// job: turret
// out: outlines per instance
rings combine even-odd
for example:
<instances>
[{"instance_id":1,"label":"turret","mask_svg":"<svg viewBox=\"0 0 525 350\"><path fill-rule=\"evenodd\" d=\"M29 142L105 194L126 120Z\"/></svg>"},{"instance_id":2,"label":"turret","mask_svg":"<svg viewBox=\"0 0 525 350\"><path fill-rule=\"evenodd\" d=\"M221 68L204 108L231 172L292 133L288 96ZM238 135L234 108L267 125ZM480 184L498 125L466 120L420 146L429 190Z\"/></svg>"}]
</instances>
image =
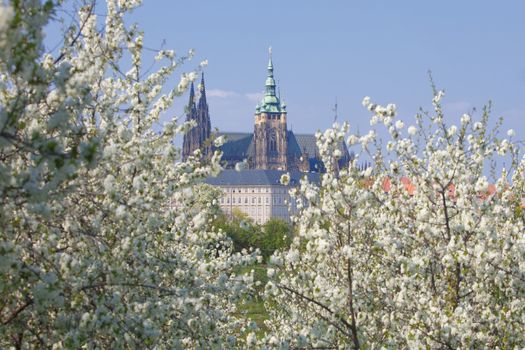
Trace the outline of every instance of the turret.
<instances>
[{"instance_id":1,"label":"turret","mask_svg":"<svg viewBox=\"0 0 525 350\"><path fill-rule=\"evenodd\" d=\"M287 140L286 109L284 104L282 104L276 93L276 85L274 77L274 68L272 58L272 52L270 47L269 52L269 60L267 68L267 77L265 83L265 94L262 101L257 106L255 112L254 143L254 149L255 155L254 164L256 169L274 169L287 170Z\"/></svg>"}]
</instances>

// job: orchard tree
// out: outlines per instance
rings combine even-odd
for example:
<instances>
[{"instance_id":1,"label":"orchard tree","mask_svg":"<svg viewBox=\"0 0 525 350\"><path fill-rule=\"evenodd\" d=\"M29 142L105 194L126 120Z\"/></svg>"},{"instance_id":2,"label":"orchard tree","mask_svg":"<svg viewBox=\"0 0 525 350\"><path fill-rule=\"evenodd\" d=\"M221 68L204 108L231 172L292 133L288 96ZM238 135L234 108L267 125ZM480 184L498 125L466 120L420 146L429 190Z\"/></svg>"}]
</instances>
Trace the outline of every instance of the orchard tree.
<instances>
[{"instance_id":1,"label":"orchard tree","mask_svg":"<svg viewBox=\"0 0 525 350\"><path fill-rule=\"evenodd\" d=\"M193 187L200 180L220 171L218 152L204 165L198 154L181 163L181 151L172 144L174 136L187 130L192 125L177 123L176 117L161 125L159 119L194 78L198 72L182 73L179 84L169 90L166 84L177 68L193 55L179 56L168 50L157 51L157 69L151 73L143 67L143 33L135 26L127 26L124 18L140 1L107 0L105 8L101 2L85 1L76 14L69 11L74 6L61 1L16 0L0 4L0 348L112 348L218 348L242 345L232 334L244 331L245 324L232 316L240 294L250 283L250 276L234 276L231 271L241 264L252 262L253 257L233 254L222 233L208 229L217 211L216 193ZM60 47L53 53L45 53L43 47L44 28L65 13L72 16L71 24L64 32Z\"/></svg>"},{"instance_id":2,"label":"orchard tree","mask_svg":"<svg viewBox=\"0 0 525 350\"><path fill-rule=\"evenodd\" d=\"M481 348L500 349L524 348L525 344L525 221L523 206L525 161L521 158L519 142L514 141L514 131L510 130L502 136L488 126L490 106L485 108L479 121L465 113L455 126L445 122L441 104L443 92L434 90L433 112L420 113L411 127L397 117L394 105L380 106L365 98L363 104L372 112L371 123L386 126L388 138L380 139L375 127L365 136L349 135L348 144L359 146L374 159L373 167L362 170L356 160L336 173L335 165L340 154L336 146L347 135L348 125L336 126L318 135L318 147L327 170L319 187L303 181L295 194L299 205L306 204L295 219L298 231L289 250L274 254L265 293L270 317L266 325L271 331L260 343L273 348L360 349L364 348L467 349ZM498 174L493 180L488 174Z\"/></svg>"},{"instance_id":3,"label":"orchard tree","mask_svg":"<svg viewBox=\"0 0 525 350\"><path fill-rule=\"evenodd\" d=\"M261 233L259 239L261 243L259 244L261 251L262 256L266 259L272 255L274 251L278 250L282 250L289 247L291 243L292 231L290 224L283 220L278 218L272 218L263 225Z\"/></svg>"}]
</instances>

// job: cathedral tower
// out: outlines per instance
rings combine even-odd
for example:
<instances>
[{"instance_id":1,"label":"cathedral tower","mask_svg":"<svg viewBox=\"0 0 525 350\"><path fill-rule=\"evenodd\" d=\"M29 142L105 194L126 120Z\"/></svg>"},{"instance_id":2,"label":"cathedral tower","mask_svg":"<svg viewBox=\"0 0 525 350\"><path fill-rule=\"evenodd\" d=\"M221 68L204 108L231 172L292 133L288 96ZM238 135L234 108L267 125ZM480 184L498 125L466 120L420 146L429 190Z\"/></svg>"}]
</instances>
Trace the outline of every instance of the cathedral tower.
<instances>
[{"instance_id":1,"label":"cathedral tower","mask_svg":"<svg viewBox=\"0 0 525 350\"><path fill-rule=\"evenodd\" d=\"M211 143L210 139L211 129L211 125L205 89L204 74L202 74L201 82L199 85L200 96L197 105L195 102L194 83L191 83L189 101L186 113L186 121L195 120L196 125L185 134L183 140L183 160L186 160L196 149L201 149L203 157L206 158L211 156Z\"/></svg>"},{"instance_id":2,"label":"cathedral tower","mask_svg":"<svg viewBox=\"0 0 525 350\"><path fill-rule=\"evenodd\" d=\"M287 170L288 166L287 151L288 143L287 136L287 115L285 103L281 103L279 98L276 94L276 86L273 74L273 65L270 47L270 54L268 66L268 75L266 81L266 89L264 98L256 107L255 117L254 136L253 140L254 144L254 167L257 169L268 169Z\"/></svg>"}]
</instances>

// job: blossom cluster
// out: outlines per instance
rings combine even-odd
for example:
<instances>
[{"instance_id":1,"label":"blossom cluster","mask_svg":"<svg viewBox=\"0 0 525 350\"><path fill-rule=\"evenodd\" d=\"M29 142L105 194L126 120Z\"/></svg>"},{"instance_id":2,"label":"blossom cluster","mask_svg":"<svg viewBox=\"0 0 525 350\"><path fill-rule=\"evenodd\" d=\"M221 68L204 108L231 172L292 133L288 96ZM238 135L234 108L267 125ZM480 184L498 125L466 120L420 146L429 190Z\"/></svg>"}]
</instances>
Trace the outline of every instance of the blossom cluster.
<instances>
[{"instance_id":1,"label":"blossom cluster","mask_svg":"<svg viewBox=\"0 0 525 350\"><path fill-rule=\"evenodd\" d=\"M0 235L0 348L220 348L238 346L243 342L232 335L249 331L248 324L235 311L240 298L253 281L251 275L236 276L237 267L254 262L255 255L234 254L224 233L213 229L210 222L217 213L217 193L198 184L204 178L221 170L218 152L205 164L196 156L182 162L180 148L173 146L173 138L189 127L174 118L155 131L153 127L195 76L195 72L183 73L179 84L164 95L161 91L178 66L191 56L180 57L169 51L158 52L159 68L151 73L142 68L143 35L135 26L127 27L125 17L141 1L108 0L105 10L98 1L80 8L73 25L66 31L62 46L54 55L43 52L43 29L56 15L70 9L62 2L22 0L0 5Z\"/></svg>"},{"instance_id":2,"label":"blossom cluster","mask_svg":"<svg viewBox=\"0 0 525 350\"><path fill-rule=\"evenodd\" d=\"M489 109L485 108L479 121L472 116L462 115L459 125L446 125L441 106L443 92L435 91L432 112L417 116L414 124L405 129L405 123L397 117L394 104L383 107L365 98L362 104L372 113L371 125L382 124L388 132L386 139L380 139L374 129L363 136L349 135L348 143L360 148L374 159L373 166L363 169L357 166L357 158L347 167L334 167L337 149L335 141L345 137L347 126L333 128L318 134L318 146L324 163L328 165L319 187L303 180L299 189L293 192L302 210L295 218L297 234L289 250L276 253L272 258L265 295L270 317L266 324L270 331L258 344L270 348L426 348L430 349L457 348L520 348L525 346L525 218L522 202L525 191L525 161L517 143L513 142L514 130L507 131L508 139L499 137L497 131L487 129ZM497 160L508 168L490 167ZM490 179L489 173L500 174Z\"/></svg>"}]
</instances>

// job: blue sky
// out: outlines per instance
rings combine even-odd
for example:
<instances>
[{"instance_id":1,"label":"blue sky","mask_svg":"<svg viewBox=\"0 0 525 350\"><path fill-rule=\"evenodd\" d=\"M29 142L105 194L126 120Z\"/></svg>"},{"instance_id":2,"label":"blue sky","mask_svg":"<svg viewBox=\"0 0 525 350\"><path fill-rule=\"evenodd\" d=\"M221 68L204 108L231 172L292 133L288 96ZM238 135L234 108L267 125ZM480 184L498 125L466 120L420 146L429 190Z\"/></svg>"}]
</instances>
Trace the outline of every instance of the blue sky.
<instances>
[{"instance_id":1,"label":"blue sky","mask_svg":"<svg viewBox=\"0 0 525 350\"><path fill-rule=\"evenodd\" d=\"M288 107L288 127L299 133L313 132L330 126L333 118L332 108L337 97L339 108L339 120L348 120L354 129L359 128L361 132L367 131L369 114L361 105L362 98L367 95L379 103L396 103L402 119L410 123L419 107L430 108L431 92L427 71L432 70L436 84L447 92L444 101L450 121L457 121L462 113L481 108L488 100L493 100L493 117L505 116L505 128L516 128L519 137L525 114L525 1L329 1L279 1L203 0L197 1L148 0L130 17L146 32L145 45L156 49L164 42L164 46L182 54L193 47L198 55L183 68L190 71L201 59L208 59L209 65L205 70L209 105L213 126L225 131L252 131L254 110L258 95L264 89L268 47L272 45L276 79ZM174 112L180 114L187 100L187 96L175 102Z\"/></svg>"}]
</instances>

